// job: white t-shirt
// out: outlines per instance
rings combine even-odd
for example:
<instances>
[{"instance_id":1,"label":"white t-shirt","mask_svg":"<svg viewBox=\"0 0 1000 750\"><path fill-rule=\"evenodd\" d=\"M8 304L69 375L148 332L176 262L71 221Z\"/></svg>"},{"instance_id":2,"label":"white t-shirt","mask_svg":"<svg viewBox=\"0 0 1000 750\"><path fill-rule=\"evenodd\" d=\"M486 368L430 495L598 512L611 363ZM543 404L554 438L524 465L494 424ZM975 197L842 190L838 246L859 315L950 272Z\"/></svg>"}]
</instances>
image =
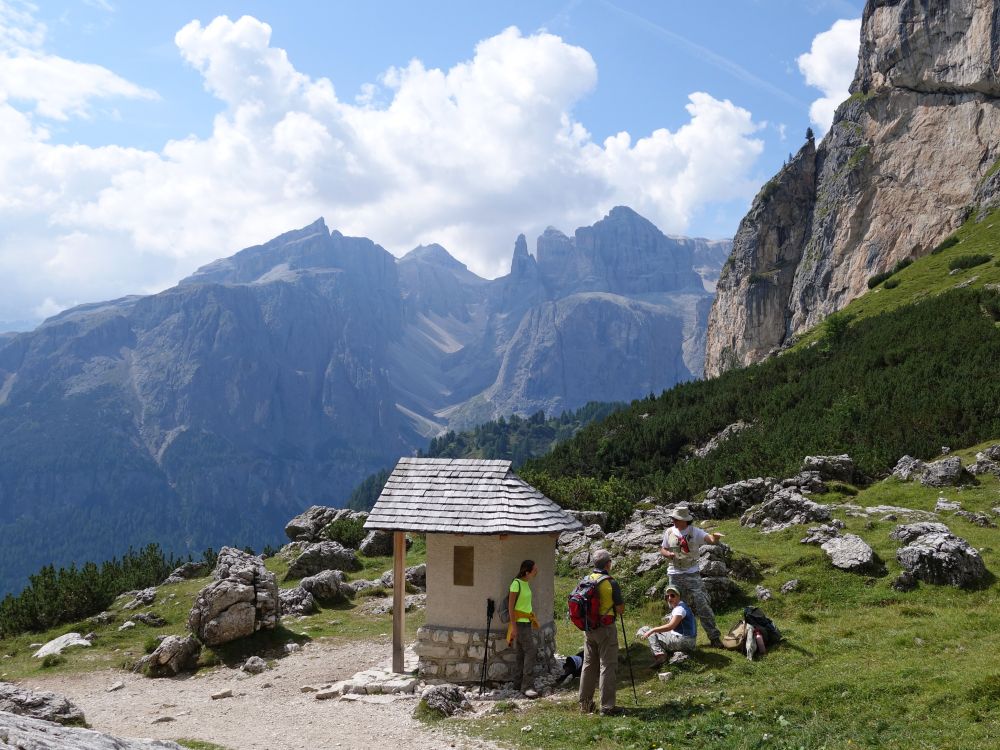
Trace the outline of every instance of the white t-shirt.
<instances>
[{"instance_id":1,"label":"white t-shirt","mask_svg":"<svg viewBox=\"0 0 1000 750\"><path fill-rule=\"evenodd\" d=\"M667 621L676 616L680 617L682 621L686 615L686 611L682 606L678 605L671 611L670 615L667 619Z\"/></svg>"},{"instance_id":2,"label":"white t-shirt","mask_svg":"<svg viewBox=\"0 0 1000 750\"><path fill-rule=\"evenodd\" d=\"M686 574L700 571L699 549L704 543L708 534L703 529L689 525L682 532L675 527L671 527L665 530L661 546L675 553L675 557L670 560L668 567L668 574ZM684 552L681 546L681 538L682 534L690 551Z\"/></svg>"}]
</instances>

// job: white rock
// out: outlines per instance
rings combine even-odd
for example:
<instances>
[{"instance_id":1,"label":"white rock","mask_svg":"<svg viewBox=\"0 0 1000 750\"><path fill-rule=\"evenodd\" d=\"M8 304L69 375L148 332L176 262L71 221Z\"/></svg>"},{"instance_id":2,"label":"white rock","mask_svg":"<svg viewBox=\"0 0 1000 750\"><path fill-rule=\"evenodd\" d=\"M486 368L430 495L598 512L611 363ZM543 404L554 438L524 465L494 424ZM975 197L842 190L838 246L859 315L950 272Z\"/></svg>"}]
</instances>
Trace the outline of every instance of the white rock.
<instances>
[{"instance_id":1,"label":"white rock","mask_svg":"<svg viewBox=\"0 0 1000 750\"><path fill-rule=\"evenodd\" d=\"M232 689L226 689L215 693L211 695L211 699L214 700L229 698L233 697L233 693Z\"/></svg>"},{"instance_id":2,"label":"white rock","mask_svg":"<svg viewBox=\"0 0 1000 750\"><path fill-rule=\"evenodd\" d=\"M72 647L90 647L92 644L78 633L71 632L50 641L39 648L33 655L34 658L43 658L49 655L60 654L64 649Z\"/></svg>"}]
</instances>

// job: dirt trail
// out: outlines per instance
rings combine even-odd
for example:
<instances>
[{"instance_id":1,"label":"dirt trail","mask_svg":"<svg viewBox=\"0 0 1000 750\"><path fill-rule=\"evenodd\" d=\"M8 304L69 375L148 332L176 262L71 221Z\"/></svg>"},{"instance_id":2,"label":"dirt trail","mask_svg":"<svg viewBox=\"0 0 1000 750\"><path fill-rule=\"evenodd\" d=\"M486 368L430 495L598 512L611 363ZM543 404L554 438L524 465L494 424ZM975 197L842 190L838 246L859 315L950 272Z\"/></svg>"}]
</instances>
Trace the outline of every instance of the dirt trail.
<instances>
[{"instance_id":1,"label":"dirt trail","mask_svg":"<svg viewBox=\"0 0 1000 750\"><path fill-rule=\"evenodd\" d=\"M25 686L60 693L79 705L93 729L119 736L164 739L186 738L212 742L234 750L300 750L304 748L344 748L350 750L397 747L435 750L491 747L480 739L467 739L423 726L411 717L416 698L394 699L371 696L369 700L382 702L317 701L312 693L302 693L300 687L335 682L384 663L387 655L386 645L356 642L344 644L312 642L301 651L282 658L274 669L253 677L240 679L238 670L219 668L180 678L156 680L114 670L51 676L24 681ZM211 695L229 688L234 697L212 701ZM109 693L108 687L121 679L126 687Z\"/></svg>"}]
</instances>

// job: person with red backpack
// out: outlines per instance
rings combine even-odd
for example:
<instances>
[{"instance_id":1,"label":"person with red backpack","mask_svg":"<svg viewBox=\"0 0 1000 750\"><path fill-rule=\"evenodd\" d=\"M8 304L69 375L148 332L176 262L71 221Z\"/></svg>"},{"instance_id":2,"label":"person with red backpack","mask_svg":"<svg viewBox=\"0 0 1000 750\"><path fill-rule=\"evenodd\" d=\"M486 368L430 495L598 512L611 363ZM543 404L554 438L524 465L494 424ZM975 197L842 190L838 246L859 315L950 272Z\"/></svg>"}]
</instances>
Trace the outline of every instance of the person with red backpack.
<instances>
[{"instance_id":1,"label":"person with red backpack","mask_svg":"<svg viewBox=\"0 0 1000 750\"><path fill-rule=\"evenodd\" d=\"M582 713L591 713L596 709L593 699L599 676L600 696L600 714L605 715L615 715L622 711L616 707L616 672L618 657L618 645L616 625L616 616L622 616L624 609L624 600L618 583L609 573L612 563L611 553L602 549L595 552L592 559L594 569L581 583L576 590L588 589L578 599L586 599L587 612L584 624L585 634L584 657L580 679L579 700ZM573 608L573 593L571 597L571 615Z\"/></svg>"}]
</instances>

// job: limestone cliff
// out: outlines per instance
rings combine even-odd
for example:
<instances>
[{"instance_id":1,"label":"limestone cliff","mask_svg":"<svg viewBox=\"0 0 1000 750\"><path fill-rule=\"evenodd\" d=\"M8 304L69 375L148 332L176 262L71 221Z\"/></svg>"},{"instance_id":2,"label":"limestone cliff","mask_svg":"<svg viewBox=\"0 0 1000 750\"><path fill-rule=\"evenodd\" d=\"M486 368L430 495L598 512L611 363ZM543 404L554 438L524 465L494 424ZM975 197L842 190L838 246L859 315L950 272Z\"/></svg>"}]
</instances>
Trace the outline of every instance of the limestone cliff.
<instances>
[{"instance_id":1,"label":"limestone cliff","mask_svg":"<svg viewBox=\"0 0 1000 750\"><path fill-rule=\"evenodd\" d=\"M838 108L831 130L815 150L810 143L760 191L737 233L732 254L720 280L709 322L705 374L712 377L731 367L757 362L866 291L868 278L904 258L924 255L961 224L980 198L983 180L1000 155L1000 6L998 0L869 0L864 10L858 66L848 99Z\"/></svg>"}]
</instances>

